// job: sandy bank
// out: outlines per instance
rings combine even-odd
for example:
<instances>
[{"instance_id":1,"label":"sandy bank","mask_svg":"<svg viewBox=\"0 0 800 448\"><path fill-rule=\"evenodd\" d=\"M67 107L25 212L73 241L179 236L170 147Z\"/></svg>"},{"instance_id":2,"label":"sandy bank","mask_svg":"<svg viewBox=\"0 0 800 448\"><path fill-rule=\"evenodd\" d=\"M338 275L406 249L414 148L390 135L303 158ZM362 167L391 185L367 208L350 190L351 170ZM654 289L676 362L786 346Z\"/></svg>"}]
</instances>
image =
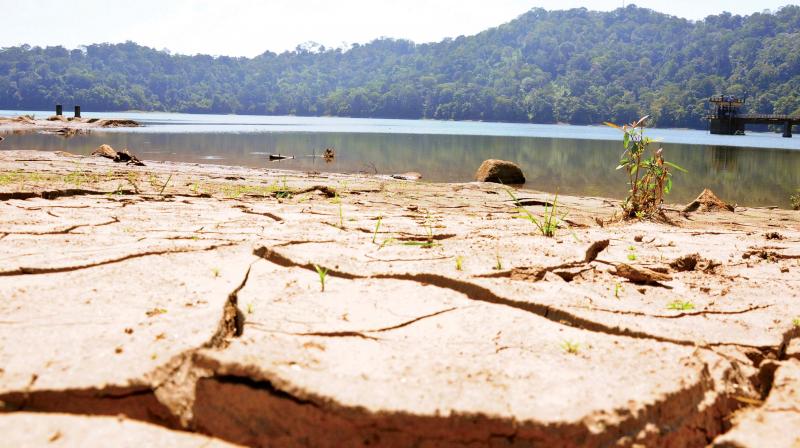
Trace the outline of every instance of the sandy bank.
<instances>
[{"instance_id":1,"label":"sandy bank","mask_svg":"<svg viewBox=\"0 0 800 448\"><path fill-rule=\"evenodd\" d=\"M683 214L675 204L667 212L674 224L614 221L620 203L609 199L559 196L559 209L568 213L554 238L542 237L519 213L503 186L492 184L432 184L354 175L307 173L147 161L147 167L123 166L103 159L24 151L0 151L0 372L0 402L16 423L4 426L18 440L50 413L117 415L160 425L163 431L190 430L237 444L257 446L637 446L791 446L800 439L799 411L786 406L800 386L797 364L800 310L800 212L754 208ZM552 195L521 189L515 194L533 215L540 216ZM317 267L327 270L323 290ZM17 411L45 412L30 417Z\"/></svg>"},{"instance_id":2,"label":"sandy bank","mask_svg":"<svg viewBox=\"0 0 800 448\"><path fill-rule=\"evenodd\" d=\"M0 133L13 132L38 132L59 134L65 136L70 136L76 134L89 132L95 129L122 127L137 127L141 125L134 120L122 119L112 119L80 118L60 116L52 116L45 119L40 119L27 115L15 117L9 118L0 117Z\"/></svg>"}]
</instances>

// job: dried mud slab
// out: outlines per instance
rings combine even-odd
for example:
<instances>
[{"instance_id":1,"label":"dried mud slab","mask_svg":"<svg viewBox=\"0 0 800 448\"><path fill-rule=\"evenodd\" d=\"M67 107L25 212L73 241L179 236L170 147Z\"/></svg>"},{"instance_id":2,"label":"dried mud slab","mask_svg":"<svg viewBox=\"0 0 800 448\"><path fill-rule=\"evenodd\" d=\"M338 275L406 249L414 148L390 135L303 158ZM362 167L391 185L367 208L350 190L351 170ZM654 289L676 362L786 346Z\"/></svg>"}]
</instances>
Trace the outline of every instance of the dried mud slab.
<instances>
[{"instance_id":1,"label":"dried mud slab","mask_svg":"<svg viewBox=\"0 0 800 448\"><path fill-rule=\"evenodd\" d=\"M705 446L729 429L733 411L774 398L773 379L799 351L794 320L800 317L800 215L791 211L752 208L684 215L671 205L667 213L673 224L614 221L619 203L608 199L559 196L559 207L570 213L553 238L544 238L519 215L504 186L488 184L427 184L369 176L308 173L148 161L148 167L129 167L94 158L25 151L2 151L0 161L0 369L0 411L119 415L255 446L479 446ZM521 189L514 194L534 214L541 214L551 195ZM323 285L316 268L327 270Z\"/></svg>"},{"instance_id":2,"label":"dried mud slab","mask_svg":"<svg viewBox=\"0 0 800 448\"><path fill-rule=\"evenodd\" d=\"M55 411L112 415L123 412L131 417L177 425L169 395L169 379L185 360L187 353L201 346L214 344L233 331L235 323L224 321L225 309L231 307L229 296L241 283L255 258L246 250L231 248L212 252L142 257L88 269L44 275L22 275L2 277L0 281L0 313L3 317L0 323L0 399L5 410L22 410ZM167 394L160 398L153 394Z\"/></svg>"},{"instance_id":3,"label":"dried mud slab","mask_svg":"<svg viewBox=\"0 0 800 448\"><path fill-rule=\"evenodd\" d=\"M627 446L633 443L693 445L706 443L706 436L696 428L702 425L715 434L724 428L707 424L740 405L729 397L748 387L728 362L709 352L700 353L694 348L630 338L610 336L563 326L527 312L471 301L467 296L449 289L406 280L330 278L321 293L316 275L299 268L284 270L271 263L254 264L247 285L238 293L240 304L248 310L244 334L224 350L202 350L198 363L214 373L198 382L194 413L197 430L251 446L358 446L375 443L384 446L454 446L501 443L523 444L540 443L550 446L603 446L617 442ZM281 270L282 280L276 285L274 272Z\"/></svg>"},{"instance_id":4,"label":"dried mud slab","mask_svg":"<svg viewBox=\"0 0 800 448\"><path fill-rule=\"evenodd\" d=\"M775 377L768 398L760 407L743 411L735 415L733 430L715 439L713 446L723 448L751 448L759 447L792 448L800 446L800 361L795 359L782 363L775 372Z\"/></svg>"},{"instance_id":5,"label":"dried mud slab","mask_svg":"<svg viewBox=\"0 0 800 448\"><path fill-rule=\"evenodd\" d=\"M194 448L198 447L217 448L232 448L237 446L220 440L185 432L169 430L159 426L116 417L91 417L52 413L48 414L19 412L11 414L0 414L0 432L3 436L2 446L21 448L32 448L44 446L58 448L83 448L113 446L122 448L159 447Z\"/></svg>"}]
</instances>

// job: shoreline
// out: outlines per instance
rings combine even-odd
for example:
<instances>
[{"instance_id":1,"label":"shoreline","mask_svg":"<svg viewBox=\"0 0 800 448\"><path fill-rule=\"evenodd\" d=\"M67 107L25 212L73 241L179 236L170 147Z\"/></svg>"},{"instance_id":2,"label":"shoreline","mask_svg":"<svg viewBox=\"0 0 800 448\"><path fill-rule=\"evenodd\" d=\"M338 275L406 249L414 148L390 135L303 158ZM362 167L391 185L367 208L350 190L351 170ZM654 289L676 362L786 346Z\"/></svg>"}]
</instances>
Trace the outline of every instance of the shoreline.
<instances>
[{"instance_id":1,"label":"shoreline","mask_svg":"<svg viewBox=\"0 0 800 448\"><path fill-rule=\"evenodd\" d=\"M196 431L228 442L249 445L309 443L324 446L356 444L368 439L389 446L430 443L458 445L490 440L588 445L774 446L799 435L800 415L783 407L800 396L800 212L739 206L735 211L685 212L680 204L665 207L673 225L646 221L618 222L619 200L558 195L558 214L565 213L554 238L544 237L519 212L503 186L483 183L426 183L357 175L149 161L139 168L99 158L45 152L8 150L0 152L0 293L5 324L0 327L0 412L0 421L35 410L26 424L3 431L13 437L57 414L117 415L158 425L163 432ZM514 193L534 216L541 217L554 195L521 188ZM86 426L101 417L82 416Z\"/></svg>"},{"instance_id":2,"label":"shoreline","mask_svg":"<svg viewBox=\"0 0 800 448\"><path fill-rule=\"evenodd\" d=\"M127 119L107 119L58 116L53 115L45 119L38 119L29 115L21 115L14 117L0 117L0 133L4 133L35 132L57 134L68 137L76 134L92 132L91 130L124 127L138 127L142 126L136 121Z\"/></svg>"}]
</instances>

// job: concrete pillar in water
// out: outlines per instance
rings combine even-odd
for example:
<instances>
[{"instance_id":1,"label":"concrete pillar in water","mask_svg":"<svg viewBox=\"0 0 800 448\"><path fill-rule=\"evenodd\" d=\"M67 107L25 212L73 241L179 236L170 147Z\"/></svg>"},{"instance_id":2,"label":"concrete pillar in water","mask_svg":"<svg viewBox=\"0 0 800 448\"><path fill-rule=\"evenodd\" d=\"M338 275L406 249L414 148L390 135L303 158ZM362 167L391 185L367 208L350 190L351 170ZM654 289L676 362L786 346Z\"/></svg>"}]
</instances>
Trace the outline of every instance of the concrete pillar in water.
<instances>
[{"instance_id":1,"label":"concrete pillar in water","mask_svg":"<svg viewBox=\"0 0 800 448\"><path fill-rule=\"evenodd\" d=\"M78 105L77 104L74 108L74 114L75 118L80 118L81 116L81 107Z\"/></svg>"},{"instance_id":2,"label":"concrete pillar in water","mask_svg":"<svg viewBox=\"0 0 800 448\"><path fill-rule=\"evenodd\" d=\"M787 121L786 123L785 121L784 128L783 137L787 138L791 138L792 136L792 123L791 121Z\"/></svg>"},{"instance_id":3,"label":"concrete pillar in water","mask_svg":"<svg viewBox=\"0 0 800 448\"><path fill-rule=\"evenodd\" d=\"M61 116L63 115L63 111L62 106L61 104L56 104L55 108L55 115L57 116Z\"/></svg>"}]
</instances>

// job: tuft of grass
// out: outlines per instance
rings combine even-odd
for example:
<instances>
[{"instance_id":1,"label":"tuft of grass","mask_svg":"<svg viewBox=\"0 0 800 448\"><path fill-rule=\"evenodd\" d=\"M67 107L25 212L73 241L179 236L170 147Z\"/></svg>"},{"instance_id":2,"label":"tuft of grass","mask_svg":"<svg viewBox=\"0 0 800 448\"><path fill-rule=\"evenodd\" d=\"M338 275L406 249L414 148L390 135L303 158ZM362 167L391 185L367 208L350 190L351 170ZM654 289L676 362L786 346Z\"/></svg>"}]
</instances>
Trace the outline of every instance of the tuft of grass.
<instances>
[{"instance_id":1,"label":"tuft of grass","mask_svg":"<svg viewBox=\"0 0 800 448\"><path fill-rule=\"evenodd\" d=\"M220 269L215 267L211 269L212 274L214 278L218 278L220 275Z\"/></svg>"},{"instance_id":2,"label":"tuft of grass","mask_svg":"<svg viewBox=\"0 0 800 448\"><path fill-rule=\"evenodd\" d=\"M792 322L793 326L796 328L800 328L800 316L796 317L792 320Z\"/></svg>"},{"instance_id":3,"label":"tuft of grass","mask_svg":"<svg viewBox=\"0 0 800 448\"><path fill-rule=\"evenodd\" d=\"M321 287L321 292L325 292L325 282L328 271L328 269L315 264L313 266L318 274Z\"/></svg>"},{"instance_id":4,"label":"tuft of grass","mask_svg":"<svg viewBox=\"0 0 800 448\"><path fill-rule=\"evenodd\" d=\"M695 305L690 301L684 301L676 299L667 305L667 309L671 310L682 311L687 311L695 309Z\"/></svg>"},{"instance_id":5,"label":"tuft of grass","mask_svg":"<svg viewBox=\"0 0 800 448\"><path fill-rule=\"evenodd\" d=\"M463 265L464 257L460 255L455 257L456 270L458 271L462 271L463 269Z\"/></svg>"},{"instance_id":6,"label":"tuft of grass","mask_svg":"<svg viewBox=\"0 0 800 448\"><path fill-rule=\"evenodd\" d=\"M578 354L580 350L580 345L579 343L568 340L566 340L561 343L560 347L568 354Z\"/></svg>"},{"instance_id":7,"label":"tuft of grass","mask_svg":"<svg viewBox=\"0 0 800 448\"><path fill-rule=\"evenodd\" d=\"M519 200L510 189L505 189L517 207L518 214L514 217L527 220L534 224L538 230L540 234L546 237L554 237L558 228L559 219L556 213L557 207L557 202L558 194L556 193L552 203L552 207L545 205L543 216L539 219L523 206ZM560 218L565 219L566 214Z\"/></svg>"},{"instance_id":8,"label":"tuft of grass","mask_svg":"<svg viewBox=\"0 0 800 448\"><path fill-rule=\"evenodd\" d=\"M249 302L247 305L247 314L253 314L254 310L254 306L252 302Z\"/></svg>"}]
</instances>

